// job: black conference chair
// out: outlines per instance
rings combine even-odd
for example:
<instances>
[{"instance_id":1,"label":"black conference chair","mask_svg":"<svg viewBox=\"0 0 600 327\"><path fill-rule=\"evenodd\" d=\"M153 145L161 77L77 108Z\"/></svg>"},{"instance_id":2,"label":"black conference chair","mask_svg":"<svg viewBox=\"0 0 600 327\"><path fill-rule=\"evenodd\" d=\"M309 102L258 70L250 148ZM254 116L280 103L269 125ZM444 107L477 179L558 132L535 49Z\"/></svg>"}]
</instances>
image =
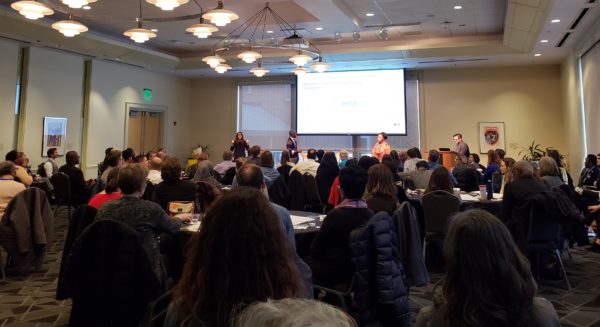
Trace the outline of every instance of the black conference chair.
<instances>
[{"instance_id":1,"label":"black conference chair","mask_svg":"<svg viewBox=\"0 0 600 327\"><path fill-rule=\"evenodd\" d=\"M69 176L60 172L53 175L50 180L54 188L54 194L56 205L54 212L55 216L59 207L64 206L68 206L68 217L72 216L71 215L71 207L73 206L72 201L72 196L70 180Z\"/></svg>"},{"instance_id":2,"label":"black conference chair","mask_svg":"<svg viewBox=\"0 0 600 327\"><path fill-rule=\"evenodd\" d=\"M422 199L422 205L424 214L425 228L425 245L424 249L427 268L433 272L439 272L443 271L445 265L441 249L444 237L445 237L448 225L452 216L459 211L460 205L460 201L454 194L443 191L434 191L424 195Z\"/></svg>"}]
</instances>

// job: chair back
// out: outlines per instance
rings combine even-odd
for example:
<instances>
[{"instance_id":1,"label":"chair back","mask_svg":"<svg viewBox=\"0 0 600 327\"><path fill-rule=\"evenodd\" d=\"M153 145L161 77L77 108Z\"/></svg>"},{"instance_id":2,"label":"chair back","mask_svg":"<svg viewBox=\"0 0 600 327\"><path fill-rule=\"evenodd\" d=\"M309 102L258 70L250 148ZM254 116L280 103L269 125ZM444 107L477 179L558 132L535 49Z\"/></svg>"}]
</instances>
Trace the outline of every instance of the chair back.
<instances>
[{"instance_id":1,"label":"chair back","mask_svg":"<svg viewBox=\"0 0 600 327\"><path fill-rule=\"evenodd\" d=\"M552 242L557 245L560 244L562 229L561 224L549 216L545 208L548 207L538 198L535 200L530 201L530 219L528 231L528 243L547 243Z\"/></svg>"},{"instance_id":2,"label":"chair back","mask_svg":"<svg viewBox=\"0 0 600 327\"><path fill-rule=\"evenodd\" d=\"M52 175L50 179L51 183L54 188L54 195L57 200L61 202L67 202L71 201L71 195L72 197L70 180L69 176L64 173L60 172Z\"/></svg>"},{"instance_id":3,"label":"chair back","mask_svg":"<svg viewBox=\"0 0 600 327\"><path fill-rule=\"evenodd\" d=\"M234 167L230 167L232 168L227 169L222 177L220 182L224 185L231 185L233 182L233 180L236 175L236 168Z\"/></svg>"},{"instance_id":4,"label":"chair back","mask_svg":"<svg viewBox=\"0 0 600 327\"><path fill-rule=\"evenodd\" d=\"M460 201L454 194L447 192L437 190L424 195L422 199L422 203L424 212L426 234L439 234L443 235L446 233L448 224L450 219L459 209L460 205Z\"/></svg>"},{"instance_id":5,"label":"chair back","mask_svg":"<svg viewBox=\"0 0 600 327\"><path fill-rule=\"evenodd\" d=\"M150 181L146 181L146 186L143 196L142 194L142 199L150 201L152 201L154 195L154 191L156 186L152 183Z\"/></svg>"},{"instance_id":6,"label":"chair back","mask_svg":"<svg viewBox=\"0 0 600 327\"><path fill-rule=\"evenodd\" d=\"M479 174L477 170L470 168L465 170L464 175L465 182L464 191L467 192L471 192L479 190Z\"/></svg>"}]
</instances>

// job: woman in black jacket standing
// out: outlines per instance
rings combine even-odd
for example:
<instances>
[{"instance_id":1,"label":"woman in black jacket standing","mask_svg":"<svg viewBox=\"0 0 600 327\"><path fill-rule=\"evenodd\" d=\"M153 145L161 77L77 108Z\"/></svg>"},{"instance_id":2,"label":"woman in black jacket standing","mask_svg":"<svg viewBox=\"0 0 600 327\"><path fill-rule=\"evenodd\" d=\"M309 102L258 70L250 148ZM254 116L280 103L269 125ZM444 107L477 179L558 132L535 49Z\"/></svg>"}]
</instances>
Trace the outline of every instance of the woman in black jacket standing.
<instances>
[{"instance_id":1,"label":"woman in black jacket standing","mask_svg":"<svg viewBox=\"0 0 600 327\"><path fill-rule=\"evenodd\" d=\"M236 133L234 140L232 140L232 144L230 148L231 151L233 151L234 160L240 157L246 157L246 152L249 148L249 141L245 139L243 134L241 131Z\"/></svg>"}]
</instances>

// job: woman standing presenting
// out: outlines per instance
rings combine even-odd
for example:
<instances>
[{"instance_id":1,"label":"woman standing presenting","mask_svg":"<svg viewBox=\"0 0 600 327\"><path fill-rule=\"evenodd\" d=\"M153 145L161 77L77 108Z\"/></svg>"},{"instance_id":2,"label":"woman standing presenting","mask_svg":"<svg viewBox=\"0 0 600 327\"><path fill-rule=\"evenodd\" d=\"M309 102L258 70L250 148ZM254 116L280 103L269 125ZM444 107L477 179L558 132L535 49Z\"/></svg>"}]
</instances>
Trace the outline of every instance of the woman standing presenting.
<instances>
[{"instance_id":1,"label":"woman standing presenting","mask_svg":"<svg viewBox=\"0 0 600 327\"><path fill-rule=\"evenodd\" d=\"M230 148L233 152L234 162L237 158L242 157L246 157L246 152L249 148L249 141L244 139L244 136L242 132L237 132Z\"/></svg>"},{"instance_id":2,"label":"woman standing presenting","mask_svg":"<svg viewBox=\"0 0 600 327\"><path fill-rule=\"evenodd\" d=\"M387 142L388 137L386 133L382 132L378 134L377 138L377 142L374 146L372 150L372 156L378 159L379 162L381 162L384 155L389 155L391 151L391 147Z\"/></svg>"}]
</instances>

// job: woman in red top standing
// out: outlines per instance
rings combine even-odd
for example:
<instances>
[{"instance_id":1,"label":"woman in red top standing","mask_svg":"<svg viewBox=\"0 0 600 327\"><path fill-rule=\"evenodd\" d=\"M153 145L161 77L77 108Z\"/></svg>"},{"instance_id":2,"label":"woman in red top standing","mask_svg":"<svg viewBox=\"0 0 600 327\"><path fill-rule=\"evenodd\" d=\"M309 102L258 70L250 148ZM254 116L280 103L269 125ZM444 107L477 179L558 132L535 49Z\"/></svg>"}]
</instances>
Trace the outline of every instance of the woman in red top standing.
<instances>
[{"instance_id":1,"label":"woman in red top standing","mask_svg":"<svg viewBox=\"0 0 600 327\"><path fill-rule=\"evenodd\" d=\"M377 138L377 142L374 146L372 150L372 156L378 159L379 162L381 162L384 155L389 155L391 151L391 147L387 142L388 137L386 133L382 132L378 134Z\"/></svg>"}]
</instances>

